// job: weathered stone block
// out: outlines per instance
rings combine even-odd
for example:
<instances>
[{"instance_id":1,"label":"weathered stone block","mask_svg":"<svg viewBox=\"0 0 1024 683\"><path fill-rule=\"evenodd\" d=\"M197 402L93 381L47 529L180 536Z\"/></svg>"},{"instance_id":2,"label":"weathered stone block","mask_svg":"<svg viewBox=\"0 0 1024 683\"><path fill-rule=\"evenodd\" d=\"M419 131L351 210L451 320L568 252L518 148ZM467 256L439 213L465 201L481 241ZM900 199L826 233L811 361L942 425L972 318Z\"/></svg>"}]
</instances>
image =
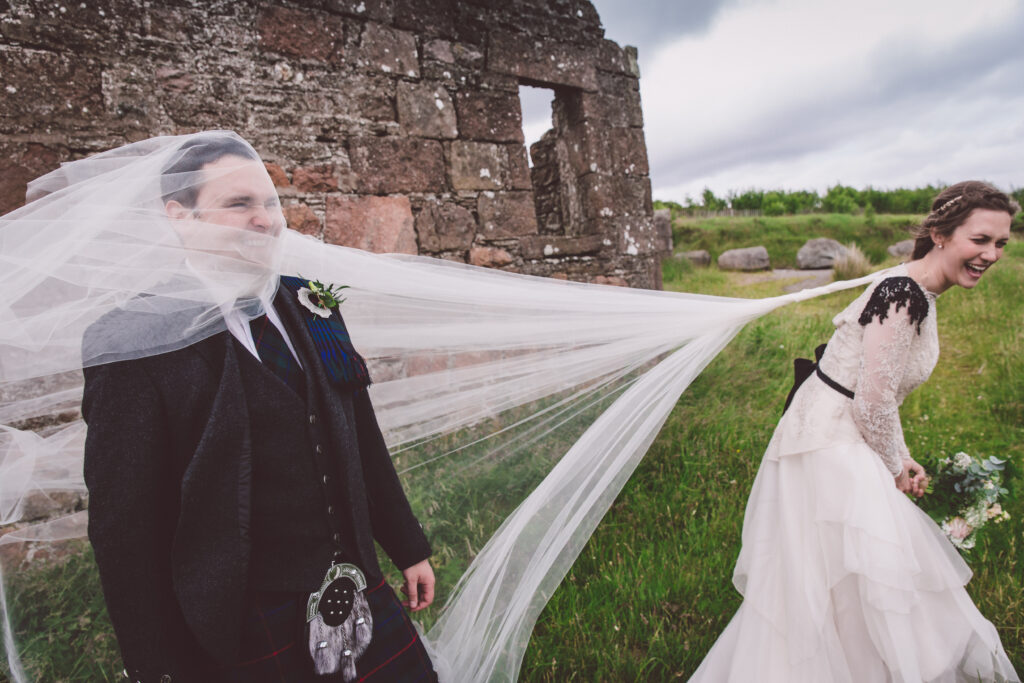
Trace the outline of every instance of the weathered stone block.
<instances>
[{"instance_id":1,"label":"weathered stone block","mask_svg":"<svg viewBox=\"0 0 1024 683\"><path fill-rule=\"evenodd\" d=\"M61 157L58 149L37 143L28 143L19 154L0 154L0 216L25 204L27 185L30 181L58 167Z\"/></svg>"},{"instance_id":2,"label":"weathered stone block","mask_svg":"<svg viewBox=\"0 0 1024 683\"><path fill-rule=\"evenodd\" d=\"M452 187L457 190L491 190L503 188L508 172L508 157L504 146L497 144L456 140L449 144L449 169Z\"/></svg>"},{"instance_id":3,"label":"weathered stone block","mask_svg":"<svg viewBox=\"0 0 1024 683\"><path fill-rule=\"evenodd\" d=\"M406 357L406 376L414 376L434 373L444 371L448 369L449 355L440 353L432 354L428 354Z\"/></svg>"},{"instance_id":4,"label":"weathered stone block","mask_svg":"<svg viewBox=\"0 0 1024 683\"><path fill-rule=\"evenodd\" d=\"M480 224L480 237L491 240L511 238L537 234L538 230L535 208L531 192L484 192L479 195L477 207Z\"/></svg>"},{"instance_id":5,"label":"weathered stone block","mask_svg":"<svg viewBox=\"0 0 1024 683\"><path fill-rule=\"evenodd\" d=\"M192 74L179 68L168 66L156 68L155 73L156 81L157 85L162 92L173 95L182 95L193 90L195 84Z\"/></svg>"},{"instance_id":6,"label":"weathered stone block","mask_svg":"<svg viewBox=\"0 0 1024 683\"><path fill-rule=\"evenodd\" d=\"M348 246L378 253L417 253L414 225L409 198L402 196L385 197L365 196L361 197L343 196L330 196L327 201L327 213L324 237L326 242Z\"/></svg>"},{"instance_id":7,"label":"weathered stone block","mask_svg":"<svg viewBox=\"0 0 1024 683\"><path fill-rule=\"evenodd\" d=\"M514 258L511 253L504 249L493 247L474 247L470 250L469 259L469 263L476 266L498 268L512 264L514 262Z\"/></svg>"},{"instance_id":8,"label":"weathered stone block","mask_svg":"<svg viewBox=\"0 0 1024 683\"><path fill-rule=\"evenodd\" d=\"M596 65L598 69L615 73L624 74L631 74L630 70L629 59L626 54L625 50L612 40L605 39L601 41L597 51L597 56Z\"/></svg>"},{"instance_id":9,"label":"weathered stone block","mask_svg":"<svg viewBox=\"0 0 1024 683\"><path fill-rule=\"evenodd\" d=\"M508 155L509 171L508 184L512 189L521 190L529 190L533 188L531 177L531 172L527 155L525 145L521 144L507 144L506 148Z\"/></svg>"},{"instance_id":10,"label":"weathered stone block","mask_svg":"<svg viewBox=\"0 0 1024 683\"><path fill-rule=\"evenodd\" d=\"M464 42L455 42L452 47L453 55L457 64L475 71L482 70L485 62L485 55L481 48L475 45Z\"/></svg>"},{"instance_id":11,"label":"weathered stone block","mask_svg":"<svg viewBox=\"0 0 1024 683\"><path fill-rule=\"evenodd\" d=\"M595 284L599 284L623 287L628 287L629 283L621 277L617 276L610 276L598 275L591 281Z\"/></svg>"},{"instance_id":12,"label":"weathered stone block","mask_svg":"<svg viewBox=\"0 0 1024 683\"><path fill-rule=\"evenodd\" d=\"M0 125L6 135L14 131L37 132L42 121L59 121L62 126L70 126L74 121L95 119L103 114L102 73L100 65L85 58L35 51L0 49L0 72L3 76L5 90L0 100Z\"/></svg>"},{"instance_id":13,"label":"weathered stone block","mask_svg":"<svg viewBox=\"0 0 1024 683\"><path fill-rule=\"evenodd\" d=\"M600 233L609 236L618 235L618 253L631 256L646 255L660 251L652 220L642 215L629 216L610 219L599 219L604 226Z\"/></svg>"},{"instance_id":14,"label":"weathered stone block","mask_svg":"<svg viewBox=\"0 0 1024 683\"><path fill-rule=\"evenodd\" d=\"M456 0L434 0L428 3L415 0L394 0L395 6L394 26L430 37L452 38L454 34L454 24L456 20Z\"/></svg>"},{"instance_id":15,"label":"weathered stone block","mask_svg":"<svg viewBox=\"0 0 1024 683\"><path fill-rule=\"evenodd\" d=\"M593 121L587 120L574 125L566 132L567 156L574 173L579 176L589 173L639 175L647 175L649 170L646 148L642 128L608 128Z\"/></svg>"},{"instance_id":16,"label":"weathered stone block","mask_svg":"<svg viewBox=\"0 0 1024 683\"><path fill-rule=\"evenodd\" d=\"M907 239L896 243L887 247L887 253L891 256L898 258L905 258L910 256L913 252L915 241L914 239Z\"/></svg>"},{"instance_id":17,"label":"weathered stone block","mask_svg":"<svg viewBox=\"0 0 1024 683\"><path fill-rule=\"evenodd\" d=\"M363 30L361 44L359 50L359 61L373 69L414 78L419 78L419 68L415 37L412 33L395 29L373 22L367 22Z\"/></svg>"},{"instance_id":18,"label":"weathered stone block","mask_svg":"<svg viewBox=\"0 0 1024 683\"><path fill-rule=\"evenodd\" d=\"M439 84L419 83L411 83L403 81L397 85L397 100L398 120L406 133L413 136L433 138L451 139L457 137L456 118L456 110L446 89Z\"/></svg>"},{"instance_id":19,"label":"weathered stone block","mask_svg":"<svg viewBox=\"0 0 1024 683\"><path fill-rule=\"evenodd\" d=\"M439 142L431 140L390 136L356 138L350 142L349 158L357 191L376 194L385 194L397 192L442 192L445 185L445 171L443 151Z\"/></svg>"},{"instance_id":20,"label":"weathered stone block","mask_svg":"<svg viewBox=\"0 0 1024 683\"><path fill-rule=\"evenodd\" d=\"M266 162L264 165L275 187L283 188L288 187L291 183L284 169L279 165L274 163Z\"/></svg>"},{"instance_id":21,"label":"weathered stone block","mask_svg":"<svg viewBox=\"0 0 1024 683\"><path fill-rule=\"evenodd\" d=\"M831 268L835 260L848 252L847 248L837 241L829 238L815 238L807 241L798 251L796 258L798 269L818 269Z\"/></svg>"},{"instance_id":22,"label":"weathered stone block","mask_svg":"<svg viewBox=\"0 0 1024 683\"><path fill-rule=\"evenodd\" d=\"M368 19L384 23L389 23L393 16L393 0L324 0L324 8L329 11L345 15Z\"/></svg>"},{"instance_id":23,"label":"weathered stone block","mask_svg":"<svg viewBox=\"0 0 1024 683\"><path fill-rule=\"evenodd\" d=\"M657 251L669 253L673 252L673 241L671 209L656 209L653 214L653 224Z\"/></svg>"},{"instance_id":24,"label":"weathered stone block","mask_svg":"<svg viewBox=\"0 0 1024 683\"><path fill-rule=\"evenodd\" d=\"M462 90L458 93L456 99L460 137L470 140L524 143L521 106L518 96L512 93Z\"/></svg>"},{"instance_id":25,"label":"weathered stone block","mask_svg":"<svg viewBox=\"0 0 1024 683\"><path fill-rule=\"evenodd\" d=\"M711 260L710 253L706 250L693 250L675 254L674 257L678 260L687 260L694 265L701 266L706 266L710 264Z\"/></svg>"},{"instance_id":26,"label":"weathered stone block","mask_svg":"<svg viewBox=\"0 0 1024 683\"><path fill-rule=\"evenodd\" d=\"M605 238L600 235L589 235L578 237L563 237L541 236L525 236L520 243L521 251L524 258L534 259L555 258L566 256L576 256L599 253L605 245Z\"/></svg>"},{"instance_id":27,"label":"weathered stone block","mask_svg":"<svg viewBox=\"0 0 1024 683\"><path fill-rule=\"evenodd\" d=\"M282 211L286 221L287 226L291 229L307 235L319 236L321 232L321 224L319 219L313 211L308 205L301 203L282 206Z\"/></svg>"},{"instance_id":28,"label":"weathered stone block","mask_svg":"<svg viewBox=\"0 0 1024 683\"><path fill-rule=\"evenodd\" d=\"M770 269L770 259L767 250L764 246L751 247L728 250L722 253L718 258L718 267L724 270L730 270L753 271Z\"/></svg>"},{"instance_id":29,"label":"weathered stone block","mask_svg":"<svg viewBox=\"0 0 1024 683\"><path fill-rule=\"evenodd\" d=\"M592 93L582 92L571 98L566 98L566 104L570 122L577 123L585 120L592 121L603 127L643 127L643 118L639 93L631 89L621 93L607 92Z\"/></svg>"},{"instance_id":30,"label":"weathered stone block","mask_svg":"<svg viewBox=\"0 0 1024 683\"><path fill-rule=\"evenodd\" d=\"M320 165L305 166L297 168L293 171L292 183L299 192L327 192L338 190L339 186L336 167L332 164L318 164Z\"/></svg>"},{"instance_id":31,"label":"weathered stone block","mask_svg":"<svg viewBox=\"0 0 1024 683\"><path fill-rule=\"evenodd\" d=\"M592 173L579 180L587 219L631 215L648 215L651 206L650 183L648 177L632 176L614 176Z\"/></svg>"},{"instance_id":32,"label":"weathered stone block","mask_svg":"<svg viewBox=\"0 0 1024 683\"><path fill-rule=\"evenodd\" d=\"M626 58L626 63L629 75L637 79L641 77L638 59L637 47L628 45L623 48Z\"/></svg>"},{"instance_id":33,"label":"weathered stone block","mask_svg":"<svg viewBox=\"0 0 1024 683\"><path fill-rule=\"evenodd\" d=\"M423 51L424 57L448 64L455 63L455 58L451 42L446 40L436 39L427 41L424 45Z\"/></svg>"},{"instance_id":34,"label":"weathered stone block","mask_svg":"<svg viewBox=\"0 0 1024 683\"><path fill-rule=\"evenodd\" d=\"M471 211L454 203L433 200L426 203L416 216L415 226L419 244L421 250L432 252L451 251L464 251L470 248L475 236L477 225Z\"/></svg>"},{"instance_id":35,"label":"weathered stone block","mask_svg":"<svg viewBox=\"0 0 1024 683\"><path fill-rule=\"evenodd\" d=\"M343 57L344 21L340 17L311 10L272 6L263 7L257 20L257 29L259 36L259 45L263 49L298 58L337 63Z\"/></svg>"},{"instance_id":36,"label":"weathered stone block","mask_svg":"<svg viewBox=\"0 0 1024 683\"><path fill-rule=\"evenodd\" d=\"M576 87L591 91L598 90L598 80L592 57L586 50L573 45L553 40L529 39L519 33L491 32L487 55L487 66L489 70L516 76L539 85Z\"/></svg>"}]
</instances>

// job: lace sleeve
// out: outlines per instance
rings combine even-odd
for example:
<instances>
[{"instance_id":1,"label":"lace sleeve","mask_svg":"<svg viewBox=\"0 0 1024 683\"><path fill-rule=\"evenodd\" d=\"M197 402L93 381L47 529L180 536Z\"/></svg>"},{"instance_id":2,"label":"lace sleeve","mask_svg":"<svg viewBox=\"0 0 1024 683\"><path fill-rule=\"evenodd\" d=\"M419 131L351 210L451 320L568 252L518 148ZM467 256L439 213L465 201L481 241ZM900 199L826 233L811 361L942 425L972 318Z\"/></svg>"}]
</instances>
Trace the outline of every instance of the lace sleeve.
<instances>
[{"instance_id":1,"label":"lace sleeve","mask_svg":"<svg viewBox=\"0 0 1024 683\"><path fill-rule=\"evenodd\" d=\"M909 457L900 421L898 391L914 338L919 332L920 323L928 313L928 302L920 288L909 278L889 278L878 285L858 321L864 328L862 356L853 406L853 416L862 435L869 446L878 453L889 471L895 476L901 471L903 458Z\"/></svg>"}]
</instances>

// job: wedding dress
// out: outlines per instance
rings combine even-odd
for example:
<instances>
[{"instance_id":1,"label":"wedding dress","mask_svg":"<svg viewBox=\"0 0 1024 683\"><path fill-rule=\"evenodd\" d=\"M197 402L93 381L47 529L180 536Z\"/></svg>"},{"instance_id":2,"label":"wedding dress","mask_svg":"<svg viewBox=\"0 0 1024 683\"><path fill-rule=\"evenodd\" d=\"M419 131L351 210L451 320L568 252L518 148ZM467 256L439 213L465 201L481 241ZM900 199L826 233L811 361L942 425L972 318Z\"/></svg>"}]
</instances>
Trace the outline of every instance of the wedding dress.
<instances>
[{"instance_id":1,"label":"wedding dress","mask_svg":"<svg viewBox=\"0 0 1024 683\"><path fill-rule=\"evenodd\" d=\"M952 683L962 681L1019 681L994 628L979 612L963 588L972 572L934 522L893 484L907 453L897 408L909 392L927 379L939 356L934 294L919 288L902 264L887 273L832 320L836 329L818 366L827 377L856 394L852 400L814 374L800 386L768 445L747 504L740 553L732 579L745 600L690 681L864 682L875 681Z\"/></svg>"}]
</instances>

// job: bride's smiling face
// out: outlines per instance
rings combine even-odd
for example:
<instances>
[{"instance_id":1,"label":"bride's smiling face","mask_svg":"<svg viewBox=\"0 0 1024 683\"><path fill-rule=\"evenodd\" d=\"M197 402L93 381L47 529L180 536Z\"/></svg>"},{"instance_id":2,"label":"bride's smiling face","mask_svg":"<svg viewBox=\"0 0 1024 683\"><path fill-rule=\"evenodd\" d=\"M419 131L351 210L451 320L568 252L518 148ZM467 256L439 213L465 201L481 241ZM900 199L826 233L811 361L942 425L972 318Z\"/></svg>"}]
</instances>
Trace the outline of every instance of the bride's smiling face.
<instances>
[{"instance_id":1,"label":"bride's smiling face","mask_svg":"<svg viewBox=\"0 0 1024 683\"><path fill-rule=\"evenodd\" d=\"M944 278L946 286L959 285L966 288L973 288L988 268L1002 257L1004 248L1010 237L1011 216L1006 212L980 208L972 211L964 222L947 238L933 234L933 240L940 249L933 249L940 276Z\"/></svg>"}]
</instances>

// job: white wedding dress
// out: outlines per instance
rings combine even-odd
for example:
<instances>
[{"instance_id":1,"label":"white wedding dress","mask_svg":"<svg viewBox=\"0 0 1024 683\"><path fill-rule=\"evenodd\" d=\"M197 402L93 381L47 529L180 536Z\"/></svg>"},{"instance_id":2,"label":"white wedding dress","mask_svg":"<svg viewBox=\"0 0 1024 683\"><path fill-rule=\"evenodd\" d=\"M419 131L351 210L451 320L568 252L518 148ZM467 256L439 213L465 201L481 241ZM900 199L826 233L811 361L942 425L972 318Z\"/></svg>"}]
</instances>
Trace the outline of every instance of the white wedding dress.
<instances>
[{"instance_id":1,"label":"white wedding dress","mask_svg":"<svg viewBox=\"0 0 1024 683\"><path fill-rule=\"evenodd\" d=\"M745 600L690 681L812 683L1019 681L992 624L981 615L964 589L972 572L933 521L895 487L893 477L907 453L897 410L905 395L928 378L939 356L934 295L921 289L900 265L874 284L833 320L836 328L819 366L828 377L856 394L852 401L814 374L803 383L775 430L752 488L745 515L741 548L733 579Z\"/></svg>"}]
</instances>

